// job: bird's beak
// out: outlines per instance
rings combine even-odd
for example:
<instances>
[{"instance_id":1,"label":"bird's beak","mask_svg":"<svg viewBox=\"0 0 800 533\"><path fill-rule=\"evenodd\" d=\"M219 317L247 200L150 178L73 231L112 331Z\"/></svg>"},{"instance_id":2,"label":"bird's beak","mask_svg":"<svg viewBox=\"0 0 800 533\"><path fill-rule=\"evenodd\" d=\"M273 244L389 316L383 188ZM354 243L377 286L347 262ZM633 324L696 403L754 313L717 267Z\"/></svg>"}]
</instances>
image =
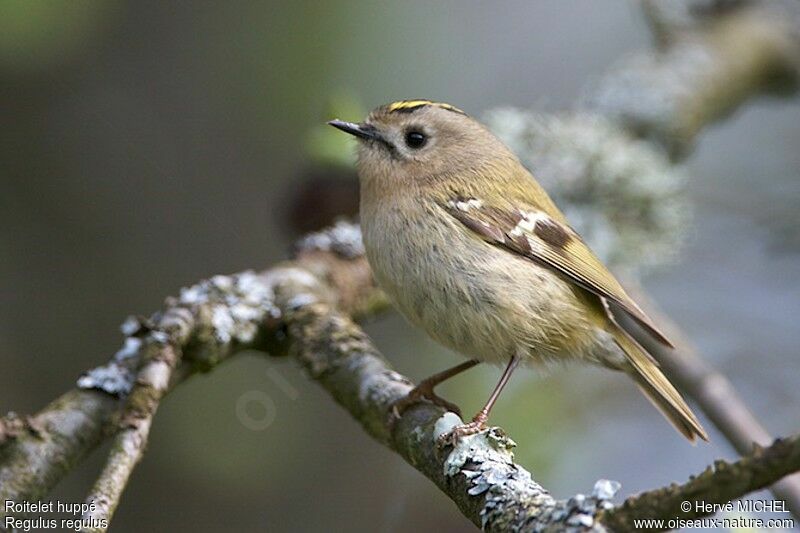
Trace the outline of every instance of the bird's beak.
<instances>
[{"instance_id":1,"label":"bird's beak","mask_svg":"<svg viewBox=\"0 0 800 533\"><path fill-rule=\"evenodd\" d=\"M365 140L381 140L381 136L375 127L369 124L357 124L336 119L328 122L328 124L340 130Z\"/></svg>"}]
</instances>

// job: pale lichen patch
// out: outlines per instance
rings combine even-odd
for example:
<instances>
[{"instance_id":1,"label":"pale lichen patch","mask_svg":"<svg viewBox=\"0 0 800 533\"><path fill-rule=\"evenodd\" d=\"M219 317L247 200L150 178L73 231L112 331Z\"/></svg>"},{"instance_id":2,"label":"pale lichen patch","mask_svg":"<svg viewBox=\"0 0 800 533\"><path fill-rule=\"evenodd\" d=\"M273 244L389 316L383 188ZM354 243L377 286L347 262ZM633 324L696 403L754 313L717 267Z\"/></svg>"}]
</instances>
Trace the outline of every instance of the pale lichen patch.
<instances>
[{"instance_id":1,"label":"pale lichen patch","mask_svg":"<svg viewBox=\"0 0 800 533\"><path fill-rule=\"evenodd\" d=\"M149 319L128 317L120 328L126 336L123 346L109 363L89 371L79 378L78 387L86 389L97 389L119 396L127 395L132 389L140 357L150 347L161 349L168 345L181 346L192 336L206 340L205 349L200 354L201 359L216 361L222 358L233 343L246 344L254 340L261 325L268 320L274 320L280 317L280 310L276 307L273 281L250 271L228 276L218 275L181 290L178 298L168 298L165 310L155 314Z\"/></svg>"},{"instance_id":2,"label":"pale lichen patch","mask_svg":"<svg viewBox=\"0 0 800 533\"><path fill-rule=\"evenodd\" d=\"M612 499L621 488L621 484L616 481L605 479L601 479L596 482L591 495L599 500L606 501Z\"/></svg>"},{"instance_id":3,"label":"pale lichen patch","mask_svg":"<svg viewBox=\"0 0 800 533\"><path fill-rule=\"evenodd\" d=\"M189 307L208 306L211 310L210 314L211 330L214 338L221 344L227 344L231 342L248 343L253 340L261 323L267 318L275 318L281 315L274 303L274 295L271 285L262 277L251 271L247 271L229 276L218 275L188 288L182 289L179 302Z\"/></svg>"},{"instance_id":4,"label":"pale lichen patch","mask_svg":"<svg viewBox=\"0 0 800 533\"><path fill-rule=\"evenodd\" d=\"M133 387L134 375L130 369L112 362L107 365L97 367L86 372L77 380L77 387L83 389L94 389L104 391L115 396L123 396L128 394Z\"/></svg>"},{"instance_id":5,"label":"pale lichen patch","mask_svg":"<svg viewBox=\"0 0 800 533\"><path fill-rule=\"evenodd\" d=\"M315 250L320 251L329 251L348 259L352 259L363 256L365 252L359 225L343 220L339 220L331 227L319 232L309 234L298 242L295 248L296 253Z\"/></svg>"},{"instance_id":6,"label":"pale lichen patch","mask_svg":"<svg viewBox=\"0 0 800 533\"><path fill-rule=\"evenodd\" d=\"M516 444L498 428L490 428L479 433L460 438L444 462L444 474L448 477L463 475L467 482L467 494L473 497L484 497L484 502L480 514L482 528L493 531L537 531L555 527L558 531L579 532L601 532L606 530L595 520L598 513L613 507L610 501L619 488L619 483L602 479L596 483L591 496L579 494L567 500L557 500L535 481L527 470L514 463L512 450ZM462 422L453 413L447 413L436 421L433 434L436 439Z\"/></svg>"},{"instance_id":7,"label":"pale lichen patch","mask_svg":"<svg viewBox=\"0 0 800 533\"><path fill-rule=\"evenodd\" d=\"M498 428L492 427L475 434L460 437L444 463L444 471L446 476L454 476L460 471L469 477L474 471L467 473L462 469L467 463L479 465L485 463L493 463L513 464L513 454L512 449L517 445ZM435 432L454 420L452 416L440 426L439 422L450 414L461 422L459 418L451 413L448 413L437 421Z\"/></svg>"}]
</instances>

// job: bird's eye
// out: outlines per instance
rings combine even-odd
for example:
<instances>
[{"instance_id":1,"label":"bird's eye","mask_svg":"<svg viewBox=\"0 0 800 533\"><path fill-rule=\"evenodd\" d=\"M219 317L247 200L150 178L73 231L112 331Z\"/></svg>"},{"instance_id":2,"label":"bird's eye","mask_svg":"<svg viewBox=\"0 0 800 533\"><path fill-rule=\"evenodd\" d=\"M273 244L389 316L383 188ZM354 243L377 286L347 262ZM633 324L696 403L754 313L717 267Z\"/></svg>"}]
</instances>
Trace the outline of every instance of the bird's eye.
<instances>
[{"instance_id":1,"label":"bird's eye","mask_svg":"<svg viewBox=\"0 0 800 533\"><path fill-rule=\"evenodd\" d=\"M409 148L418 149L422 147L426 144L427 140L427 136L421 132L416 130L409 130L405 135L405 142Z\"/></svg>"}]
</instances>

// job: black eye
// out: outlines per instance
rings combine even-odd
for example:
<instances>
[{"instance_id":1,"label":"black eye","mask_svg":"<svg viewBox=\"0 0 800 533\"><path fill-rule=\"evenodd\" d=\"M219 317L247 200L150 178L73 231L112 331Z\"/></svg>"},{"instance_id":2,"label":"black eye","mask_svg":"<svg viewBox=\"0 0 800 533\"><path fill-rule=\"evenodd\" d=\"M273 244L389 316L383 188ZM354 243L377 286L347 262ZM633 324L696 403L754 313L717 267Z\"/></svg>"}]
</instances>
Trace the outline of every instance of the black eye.
<instances>
[{"instance_id":1,"label":"black eye","mask_svg":"<svg viewBox=\"0 0 800 533\"><path fill-rule=\"evenodd\" d=\"M408 147L414 149L418 149L425 145L427 141L427 136L424 134L416 130L409 130L405 135L405 141Z\"/></svg>"}]
</instances>

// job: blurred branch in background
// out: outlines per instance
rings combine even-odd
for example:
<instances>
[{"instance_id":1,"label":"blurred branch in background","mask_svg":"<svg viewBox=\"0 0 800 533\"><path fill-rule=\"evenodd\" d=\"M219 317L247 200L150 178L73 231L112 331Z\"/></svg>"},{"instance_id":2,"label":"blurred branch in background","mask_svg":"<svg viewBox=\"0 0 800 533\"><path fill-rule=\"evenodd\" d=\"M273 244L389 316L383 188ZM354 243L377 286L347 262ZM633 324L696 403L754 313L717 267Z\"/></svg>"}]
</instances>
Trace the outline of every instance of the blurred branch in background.
<instances>
[{"instance_id":1,"label":"blurred branch in background","mask_svg":"<svg viewBox=\"0 0 800 533\"><path fill-rule=\"evenodd\" d=\"M698 134L709 124L728 115L754 96L761 94L792 94L796 91L800 66L800 7L792 0L749 1L745 0L693 0L689 1L645 0L645 13L659 46L657 50L632 56L610 71L587 95L580 107L615 121L630 135L644 138L676 160L687 156Z\"/></svg>"},{"instance_id":2,"label":"blurred branch in background","mask_svg":"<svg viewBox=\"0 0 800 533\"><path fill-rule=\"evenodd\" d=\"M387 304L375 289L360 249L360 233L343 224L334 233L319 234L303 246L297 261L262 273L218 276L188 289L165 306L180 315L181 327L167 328L160 314L126 327L127 344L111 364L84 377L80 385L103 390L71 390L34 417L6 419L0 427L0 500L32 500L47 494L91 449L116 432L117 445L136 440L134 447L112 446L107 469L124 472L108 495L108 510L111 514L146 441L147 431L130 432L123 413L143 413L147 425L163 392L194 373L212 368L240 351L253 348L280 355L289 347L310 373L380 441L389 445L446 492L472 521L489 529L509 526L510 516L589 529L613 493L613 485L601 483L593 497L556 501L509 458L510 440L495 430L443 457L434 447L432 437L456 421L429 405L411 409L392 433L384 426L386 406L411 387L406 379L390 370L350 318L383 310ZM794 2L697 1L671 2L651 0L645 6L660 49L628 59L602 79L574 113L547 117L512 111L493 116L494 126L552 191L593 245L619 268L632 272L639 268L634 251L649 241L663 243L647 252L658 261L660 249L668 249L682 226L679 188L681 180L671 164L687 155L701 129L761 93L788 93L796 89L800 47L798 25L800 6ZM742 454L755 442L766 446L770 439L725 381L688 349L657 354L669 375L679 383ZM736 497L795 469L797 438L738 462L744 481L734 492L718 492L718 498ZM148 358L140 355L155 346L173 348L177 364L169 384L151 380L143 411L136 404L140 394L131 394L125 407L117 396L127 394ZM625 183L625 193L639 182L636 177L651 176L639 198L644 207L634 216L624 215L631 202L590 204L588 200ZM800 492L796 477L786 479L777 492L798 515ZM600 516L609 521L658 497L653 494ZM762 459L772 465L777 454L781 467L761 476ZM655 197L675 207L665 210L650 209ZM715 487L730 469L709 476ZM607 229L592 235L580 225Z\"/></svg>"}]
</instances>

